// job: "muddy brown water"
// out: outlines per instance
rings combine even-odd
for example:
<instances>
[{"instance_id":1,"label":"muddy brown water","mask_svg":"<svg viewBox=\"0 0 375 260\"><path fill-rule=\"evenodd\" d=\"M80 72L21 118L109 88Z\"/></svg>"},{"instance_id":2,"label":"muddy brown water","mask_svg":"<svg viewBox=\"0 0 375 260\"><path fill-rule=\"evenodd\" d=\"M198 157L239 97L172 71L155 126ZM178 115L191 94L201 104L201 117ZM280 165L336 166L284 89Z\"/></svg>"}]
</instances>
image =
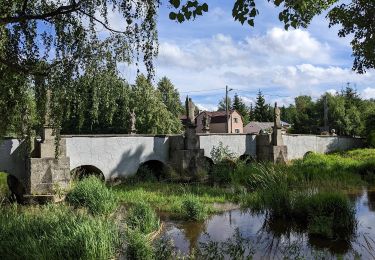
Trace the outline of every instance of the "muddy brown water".
<instances>
[{"instance_id":1,"label":"muddy brown water","mask_svg":"<svg viewBox=\"0 0 375 260\"><path fill-rule=\"evenodd\" d=\"M254 214L249 210L244 210L236 209L212 216L204 222L189 222L164 220L166 224L164 235L173 240L177 250L184 254L189 254L195 249L210 241L219 242L224 242L233 237L237 229L242 237L246 238L251 246L252 250L253 259L282 259L285 257L292 259L303 257L309 259L328 259L342 256L346 259L375 259L375 189L364 189L359 191L350 193L349 196L355 204L357 227L355 234L347 241L328 240L317 237L309 236L306 232L297 230L292 227L285 221L275 221L269 224L265 214Z\"/></svg>"}]
</instances>

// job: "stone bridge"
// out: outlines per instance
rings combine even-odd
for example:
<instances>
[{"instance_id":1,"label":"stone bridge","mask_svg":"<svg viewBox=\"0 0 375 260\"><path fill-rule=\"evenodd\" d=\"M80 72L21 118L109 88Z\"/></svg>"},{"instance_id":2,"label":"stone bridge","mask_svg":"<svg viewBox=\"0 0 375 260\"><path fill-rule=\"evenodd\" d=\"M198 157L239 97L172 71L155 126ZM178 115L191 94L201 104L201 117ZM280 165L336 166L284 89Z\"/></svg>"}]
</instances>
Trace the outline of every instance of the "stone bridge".
<instances>
[{"instance_id":1,"label":"stone bridge","mask_svg":"<svg viewBox=\"0 0 375 260\"><path fill-rule=\"evenodd\" d=\"M37 158L26 159L22 141L15 139L5 139L0 144L0 171L6 172L14 176L27 187L28 192L34 193L38 190L43 190L43 183L50 188L46 190L51 190L51 183L62 181L70 177L70 171L82 167L90 167L101 172L106 180L134 175L140 166L149 162L157 162L169 165L172 157L178 154L177 150L182 148L176 148L176 142L183 142L183 136L174 135L71 135L69 136L62 136L60 149L63 155L61 159L54 159L54 149L50 142L49 146L44 147L42 143ZM308 152L324 153L361 147L365 144L362 139L346 137L332 136L297 135L281 135L288 152L288 160L301 158ZM204 157L210 158L213 146L218 146L220 142L238 156L250 156L258 159L263 145L257 135L235 134L202 134L197 136L198 150L202 151ZM56 177L51 173L62 170L63 174ZM33 179L37 186L27 185ZM35 172L42 172L41 176L33 176Z\"/></svg>"}]
</instances>

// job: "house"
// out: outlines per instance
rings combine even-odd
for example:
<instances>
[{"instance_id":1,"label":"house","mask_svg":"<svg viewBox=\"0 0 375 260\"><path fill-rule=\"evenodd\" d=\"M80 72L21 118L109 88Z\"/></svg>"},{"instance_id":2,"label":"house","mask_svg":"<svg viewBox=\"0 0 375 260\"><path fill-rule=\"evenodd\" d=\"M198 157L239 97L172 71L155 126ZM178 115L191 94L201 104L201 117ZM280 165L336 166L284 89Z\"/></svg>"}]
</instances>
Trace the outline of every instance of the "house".
<instances>
[{"instance_id":1,"label":"house","mask_svg":"<svg viewBox=\"0 0 375 260\"><path fill-rule=\"evenodd\" d=\"M250 121L244 128L244 133L249 134L259 134L262 130L266 132L272 132L272 131L274 124L273 122L264 122ZM288 123L283 121L281 121L282 130L285 132L292 126Z\"/></svg>"},{"instance_id":2,"label":"house","mask_svg":"<svg viewBox=\"0 0 375 260\"><path fill-rule=\"evenodd\" d=\"M210 118L210 122L209 126L210 130L209 133L243 133L243 119L239 112L235 110L229 110L228 113L228 120L227 119L226 111L219 111L213 112L203 111L196 117L197 133L204 133L203 129L204 127L203 123L203 119L205 115ZM226 125L228 121L228 123L228 131Z\"/></svg>"}]
</instances>

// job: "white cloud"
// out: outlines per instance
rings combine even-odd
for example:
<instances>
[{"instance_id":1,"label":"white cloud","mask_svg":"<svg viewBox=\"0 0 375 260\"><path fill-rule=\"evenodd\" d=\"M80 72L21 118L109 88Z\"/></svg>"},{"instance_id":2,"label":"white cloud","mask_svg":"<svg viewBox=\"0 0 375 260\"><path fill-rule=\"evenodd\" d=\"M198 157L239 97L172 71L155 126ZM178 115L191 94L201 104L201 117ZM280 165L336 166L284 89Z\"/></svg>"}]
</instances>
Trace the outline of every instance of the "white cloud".
<instances>
[{"instance_id":1,"label":"white cloud","mask_svg":"<svg viewBox=\"0 0 375 260\"><path fill-rule=\"evenodd\" d=\"M367 87L367 88L363 90L362 97L366 99L375 99L375 88Z\"/></svg>"},{"instance_id":2,"label":"white cloud","mask_svg":"<svg viewBox=\"0 0 375 260\"><path fill-rule=\"evenodd\" d=\"M264 53L266 55L276 55L284 58L289 57L293 59L298 58L307 61L313 61L321 64L329 62L330 59L329 54L330 49L328 45L320 42L309 34L309 32L299 29L286 31L280 28L274 27L263 36L255 37L246 39L247 44L254 50Z\"/></svg>"}]
</instances>

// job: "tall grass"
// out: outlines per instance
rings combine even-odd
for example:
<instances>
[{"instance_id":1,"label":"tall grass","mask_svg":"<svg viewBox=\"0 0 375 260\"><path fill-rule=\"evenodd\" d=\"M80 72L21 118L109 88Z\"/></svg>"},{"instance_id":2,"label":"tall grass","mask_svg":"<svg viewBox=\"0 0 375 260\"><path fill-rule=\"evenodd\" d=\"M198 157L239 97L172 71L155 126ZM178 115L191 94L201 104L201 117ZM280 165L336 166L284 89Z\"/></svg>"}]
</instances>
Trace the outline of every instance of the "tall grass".
<instances>
[{"instance_id":1,"label":"tall grass","mask_svg":"<svg viewBox=\"0 0 375 260\"><path fill-rule=\"evenodd\" d=\"M187 220L197 221L201 221L205 219L207 216L207 210L204 204L200 202L198 198L194 195L188 194L188 196L187 194L182 202L182 210Z\"/></svg>"},{"instance_id":2,"label":"tall grass","mask_svg":"<svg viewBox=\"0 0 375 260\"><path fill-rule=\"evenodd\" d=\"M4 207L0 208L0 255L2 259L109 259L114 257L120 242L120 235L115 224L110 220L99 217L95 218L83 212L79 213L65 206L48 205L41 207L34 207L22 208L18 206Z\"/></svg>"},{"instance_id":3,"label":"tall grass","mask_svg":"<svg viewBox=\"0 0 375 260\"><path fill-rule=\"evenodd\" d=\"M155 212L154 209L152 209L150 205L144 202L139 202L132 205L127 213L126 222L128 227L133 230L139 230L141 233L146 234L150 233L158 229L160 225L160 221Z\"/></svg>"},{"instance_id":4,"label":"tall grass","mask_svg":"<svg viewBox=\"0 0 375 260\"><path fill-rule=\"evenodd\" d=\"M85 207L93 214L108 214L114 211L117 205L117 199L115 195L101 180L94 176L90 176L78 182L75 186L67 195L66 199L68 203L76 207Z\"/></svg>"},{"instance_id":5,"label":"tall grass","mask_svg":"<svg viewBox=\"0 0 375 260\"><path fill-rule=\"evenodd\" d=\"M9 193L9 191L7 181L7 174L5 173L0 172L0 204L2 200L2 199L6 197Z\"/></svg>"},{"instance_id":6,"label":"tall grass","mask_svg":"<svg viewBox=\"0 0 375 260\"><path fill-rule=\"evenodd\" d=\"M332 181L339 181L343 185L355 185L362 184L367 181L373 182L375 173L375 149L359 149L355 150L331 154L317 154L313 153L308 155L303 159L295 160L292 165L288 167L288 170L298 178L298 180L308 182L314 182L322 184Z\"/></svg>"},{"instance_id":7,"label":"tall grass","mask_svg":"<svg viewBox=\"0 0 375 260\"><path fill-rule=\"evenodd\" d=\"M186 212L182 209L183 201L190 195L195 196L198 201L206 208L208 213L214 213L218 211L211 205L214 203L224 203L230 201L236 201L238 196L239 195L233 193L232 191L217 187L212 187L198 183L190 184L155 183L138 183L134 184L129 184L116 186L114 189L120 202L128 204L134 204L140 201L143 201L149 204L156 209L170 214L170 218L187 219Z\"/></svg>"}]
</instances>

